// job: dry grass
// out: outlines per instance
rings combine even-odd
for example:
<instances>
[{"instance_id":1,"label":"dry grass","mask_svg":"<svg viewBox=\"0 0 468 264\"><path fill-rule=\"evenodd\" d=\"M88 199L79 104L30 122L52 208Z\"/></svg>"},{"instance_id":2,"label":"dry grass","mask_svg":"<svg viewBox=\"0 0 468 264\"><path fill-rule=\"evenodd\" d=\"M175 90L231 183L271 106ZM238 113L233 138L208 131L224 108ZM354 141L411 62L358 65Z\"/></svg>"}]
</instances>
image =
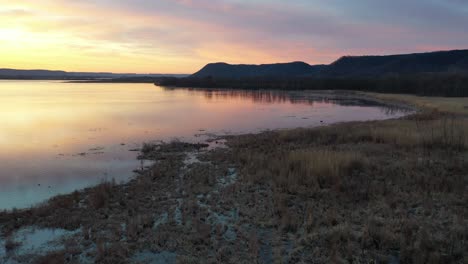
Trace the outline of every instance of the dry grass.
<instances>
[{"instance_id":1,"label":"dry grass","mask_svg":"<svg viewBox=\"0 0 468 264\"><path fill-rule=\"evenodd\" d=\"M245 166L245 180L255 183L271 182L278 188L292 192L296 192L298 187L299 189L306 188L313 190L329 188L339 188L343 177L349 176L354 171L362 167L366 160L358 152L344 151L338 151L327 148L325 149L314 149L272 152L264 153L253 153L245 150L238 154L239 159Z\"/></svg>"},{"instance_id":2,"label":"dry grass","mask_svg":"<svg viewBox=\"0 0 468 264\"><path fill-rule=\"evenodd\" d=\"M400 102L431 111L435 110L442 112L457 114L468 116L468 98L464 97L426 97L413 95L397 94L390 94L368 93L363 93L372 97L387 101L391 101Z\"/></svg>"},{"instance_id":3,"label":"dry grass","mask_svg":"<svg viewBox=\"0 0 468 264\"><path fill-rule=\"evenodd\" d=\"M97 240L97 254L96 263L111 264L130 263L127 259L128 255L128 250L129 250L127 246L120 242L115 242L111 243L104 240Z\"/></svg>"},{"instance_id":4,"label":"dry grass","mask_svg":"<svg viewBox=\"0 0 468 264\"><path fill-rule=\"evenodd\" d=\"M92 189L92 191L89 196L88 201L91 206L95 209L98 209L103 207L106 206L108 201L112 195L113 189L115 186L115 182L114 180L110 182L106 181L105 181L101 183Z\"/></svg>"},{"instance_id":5,"label":"dry grass","mask_svg":"<svg viewBox=\"0 0 468 264\"><path fill-rule=\"evenodd\" d=\"M367 142L381 144L391 144L397 147L412 148L424 148L428 149L439 148L443 148L449 150L459 151L468 148L468 120L451 115L444 114L434 111L432 112L424 112L413 115L405 119L369 122L362 123L358 122L342 124L314 129L301 129L280 131L278 140L285 143L289 142L293 143L299 140L320 145L334 145L338 144Z\"/></svg>"},{"instance_id":6,"label":"dry grass","mask_svg":"<svg viewBox=\"0 0 468 264\"><path fill-rule=\"evenodd\" d=\"M306 254L319 263L332 261L366 263L370 261L386 263L399 259L404 263L449 263L462 261L467 254L466 242L468 233L465 209L461 209L466 201L466 187L468 171L468 120L452 115L433 111L419 113L403 119L382 121L345 123L321 128L288 130L233 137L228 142L233 151L232 158L237 159L243 181L253 189L268 188L272 189L274 213L270 216L276 220L278 232L291 233L301 237L301 247L295 254L302 260ZM256 204L262 202L252 196ZM252 214L259 214L253 209Z\"/></svg>"},{"instance_id":7,"label":"dry grass","mask_svg":"<svg viewBox=\"0 0 468 264\"><path fill-rule=\"evenodd\" d=\"M196 151L196 146L179 143L163 145L146 154L159 161L151 170L123 185L105 183L81 192L52 199L48 205L30 210L0 213L0 221L4 234L27 225L33 225L74 229L82 226L82 244L94 244L98 247L93 253L98 263L127 263L135 253L149 250L153 252L168 251L178 253L178 263L204 262L209 263L225 262L234 263L264 262L268 252L273 252L276 263L464 263L468 255L467 184L468 167L467 119L431 110L397 120L346 123L311 129L298 129L229 137L227 143L231 148L214 150L199 157L207 163L183 166L184 154L180 151ZM220 187L219 181L229 169L234 167L238 181L229 186ZM66 257L77 261L76 245L72 242L66 249ZM180 226L174 218L176 206L183 213ZM235 232L236 241L226 239L228 230ZM165 213L167 221L154 225Z\"/></svg>"},{"instance_id":8,"label":"dry grass","mask_svg":"<svg viewBox=\"0 0 468 264\"><path fill-rule=\"evenodd\" d=\"M47 206L52 208L50 209L58 209L60 208L65 209L69 209L75 207L79 203L80 199L80 195L78 191L76 191L70 194L60 195L51 198L48 202Z\"/></svg>"},{"instance_id":9,"label":"dry grass","mask_svg":"<svg viewBox=\"0 0 468 264\"><path fill-rule=\"evenodd\" d=\"M271 182L275 188L294 193L305 190L314 191L330 188L356 195L359 190L367 197L371 188L382 188L383 184L378 184L366 186L361 178L367 178L362 173L377 173L390 176L401 183L428 190L442 190L442 188L461 191L464 184L462 174L451 172L452 177L441 177L437 175L445 172L448 166L463 171L465 162L462 155L468 148L468 120L456 118L436 113L423 113L399 120L348 123L313 129L300 129L265 133L257 136L244 136L232 138L229 144L234 148L235 158L239 160L244 180L256 184ZM450 158L445 164L440 163L441 154L443 159ZM379 159L380 156L388 156L384 159ZM402 151L411 153L403 155ZM412 178L406 175L413 174Z\"/></svg>"},{"instance_id":10,"label":"dry grass","mask_svg":"<svg viewBox=\"0 0 468 264\"><path fill-rule=\"evenodd\" d=\"M8 237L5 242L4 246L5 248L5 252L9 253L14 251L21 245L20 243L15 241L10 237Z\"/></svg>"},{"instance_id":11,"label":"dry grass","mask_svg":"<svg viewBox=\"0 0 468 264\"><path fill-rule=\"evenodd\" d=\"M149 215L139 215L129 219L129 220L126 224L126 235L129 241L134 241L138 240L138 237L144 232L152 228L154 222L154 218Z\"/></svg>"},{"instance_id":12,"label":"dry grass","mask_svg":"<svg viewBox=\"0 0 468 264\"><path fill-rule=\"evenodd\" d=\"M410 119L406 120L395 120L376 124L375 126L371 124L367 127L361 127L361 129L354 129L349 131L348 137L360 140L369 141L375 143L393 144L399 147L407 147L411 148L418 147L427 149L440 148L451 150L460 150L468 148L468 120L458 119L452 116L444 116L440 118L428 118L427 114L415 115Z\"/></svg>"},{"instance_id":13,"label":"dry grass","mask_svg":"<svg viewBox=\"0 0 468 264\"><path fill-rule=\"evenodd\" d=\"M349 175L355 170L363 166L363 157L358 153L347 151L335 151L328 149L323 150L303 150L291 151L282 164L277 165L287 170L283 172L286 176L287 184L294 184L303 185L307 187L323 189L325 188L338 187L343 178Z\"/></svg>"},{"instance_id":14,"label":"dry grass","mask_svg":"<svg viewBox=\"0 0 468 264\"><path fill-rule=\"evenodd\" d=\"M35 263L40 264L61 264L66 263L65 252L61 251L56 251L58 252L52 252L38 258Z\"/></svg>"}]
</instances>

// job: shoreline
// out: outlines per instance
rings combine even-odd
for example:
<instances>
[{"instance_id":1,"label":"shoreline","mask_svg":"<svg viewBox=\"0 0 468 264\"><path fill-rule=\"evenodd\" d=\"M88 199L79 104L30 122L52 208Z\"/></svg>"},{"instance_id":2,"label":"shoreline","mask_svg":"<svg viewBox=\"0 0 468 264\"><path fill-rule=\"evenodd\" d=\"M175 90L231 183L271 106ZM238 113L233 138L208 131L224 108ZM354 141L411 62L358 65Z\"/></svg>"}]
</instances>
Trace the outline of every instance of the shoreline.
<instances>
[{"instance_id":1,"label":"shoreline","mask_svg":"<svg viewBox=\"0 0 468 264\"><path fill-rule=\"evenodd\" d=\"M438 257L441 261L462 259L466 252L460 239L450 241L449 236L466 234L468 224L460 207L464 200L463 191L468 165L464 157L468 143L454 126L445 127L449 117L437 112L424 112L398 119L334 124L323 127L268 131L257 134L225 136L227 148L202 149L207 146L178 142L147 146L142 152L142 158L154 160L155 164L147 171L122 185L108 182L69 194L55 197L48 202L33 208L0 213L0 227L5 240L6 258L25 258L14 253L23 246L14 237L14 232L29 226L73 231L58 250L53 250L42 256L37 252L26 257L41 260L68 259L85 263L89 261L124 263L128 261L138 262L153 259L168 259L175 263L188 263L202 259L208 262L247 262L253 258L261 262L270 262L277 258L285 261L316 260L321 263L333 260L386 261ZM454 117L461 131L468 132L467 121ZM439 179L431 170L441 173L449 173L449 179ZM449 140L441 132L449 128L455 136ZM451 227L447 232L441 230L448 220ZM420 170L429 173L428 180L419 174ZM438 135L425 135L429 128ZM413 174L418 178L414 181L405 174ZM456 250L448 253L448 243ZM440 186L434 186L429 180L437 181ZM462 175L451 172L455 167ZM434 234L442 236L442 240L434 238ZM420 246L428 240L433 244ZM432 256L435 244L437 256Z\"/></svg>"},{"instance_id":2,"label":"shoreline","mask_svg":"<svg viewBox=\"0 0 468 264\"><path fill-rule=\"evenodd\" d=\"M334 103L347 105L370 106L375 106L385 108L385 111L392 112L393 109L397 109L403 115L408 115L418 110L415 106L396 101L387 101L379 99L357 91L325 90L303 91L299 90L283 91L271 90L259 90L259 92L278 92L279 94L286 93L290 101L300 101L298 102L321 100ZM190 143L209 143L217 139L221 139L227 136L262 133L264 131L273 131L290 130L300 128L311 128L320 127L326 125L332 125L345 122L355 122L353 121L333 121L329 123L325 120L318 125L304 126L284 128L264 129L256 131L240 132L212 133L205 133L205 130L201 130L192 135L191 139L180 139L175 136L172 140L182 141ZM60 193L38 203L22 206L6 208L0 208L0 211L25 210L30 208L39 206L55 196L63 195L93 187L99 183L95 183L95 185L90 185L64 193ZM83 150L75 153L59 153L60 156L64 155L83 156L91 154L99 154L102 152L92 153L92 151L101 151L101 146L94 144L89 146L84 146ZM137 167L131 172L136 174L128 178L129 181L133 176L138 176L142 171L141 167ZM127 149L129 151L137 153L142 149L139 147ZM150 139L148 142L157 142L166 143L168 141ZM220 90L223 91L227 89L202 89L213 92ZM388 117L374 120L382 120L400 118L398 117ZM233 91L250 92L252 90L247 90L232 89ZM128 180L119 180L119 183L123 183ZM109 181L113 178L106 178L105 181ZM200 141L199 137L206 137ZM131 143L122 143L120 144L128 145ZM175 88L178 89L190 89L188 88ZM137 156L136 160L140 160ZM143 145L147 142L142 142Z\"/></svg>"}]
</instances>

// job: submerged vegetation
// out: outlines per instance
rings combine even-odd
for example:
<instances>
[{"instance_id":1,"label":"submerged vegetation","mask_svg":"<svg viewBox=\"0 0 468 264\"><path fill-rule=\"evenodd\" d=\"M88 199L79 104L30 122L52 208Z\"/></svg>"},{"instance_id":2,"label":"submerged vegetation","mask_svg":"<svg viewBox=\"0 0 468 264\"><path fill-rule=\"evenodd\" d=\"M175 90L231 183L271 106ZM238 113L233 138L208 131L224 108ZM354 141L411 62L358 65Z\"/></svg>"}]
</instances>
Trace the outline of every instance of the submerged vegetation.
<instances>
[{"instance_id":1,"label":"submerged vegetation","mask_svg":"<svg viewBox=\"0 0 468 264\"><path fill-rule=\"evenodd\" d=\"M395 120L344 123L316 128L271 131L255 134L225 137L227 147L208 149L206 144L192 144L180 142L143 146L140 158L154 160L156 164L128 183L119 185L112 182L105 182L93 188L53 198L49 202L34 208L0 213L0 225L3 236L7 238L5 258L26 262L33 259L39 263L87 262L110 263L150 263L164 260L170 263L434 263L465 263L468 257L467 185L468 181L468 119L455 114L427 109L419 113ZM32 225L42 228L62 228L78 232L65 240L63 249L23 256L16 255L16 249L22 247L13 235L20 229ZM215 139L212 144L221 143L222 139Z\"/></svg>"}]
</instances>

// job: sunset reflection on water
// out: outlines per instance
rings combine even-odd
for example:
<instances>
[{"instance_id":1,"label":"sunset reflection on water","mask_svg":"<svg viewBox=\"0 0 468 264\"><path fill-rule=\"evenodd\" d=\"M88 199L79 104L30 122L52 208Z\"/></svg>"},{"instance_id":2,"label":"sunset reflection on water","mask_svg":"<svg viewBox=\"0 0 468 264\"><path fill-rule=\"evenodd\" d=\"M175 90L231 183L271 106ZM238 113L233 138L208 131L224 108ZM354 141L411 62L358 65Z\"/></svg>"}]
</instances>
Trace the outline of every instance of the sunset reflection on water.
<instances>
[{"instance_id":1,"label":"sunset reflection on water","mask_svg":"<svg viewBox=\"0 0 468 264\"><path fill-rule=\"evenodd\" d=\"M404 115L402 111L390 111L382 106L363 104L363 102L330 100L298 92L217 90L172 89L157 87L150 84L88 84L41 81L0 81L0 209L30 206L57 194L69 192L95 184L104 179L114 178L118 181L124 181L133 175L132 171L139 166L135 153L129 150L137 148L144 142L158 140L170 140L174 138L192 141L201 140L195 134L204 133L223 134L257 132L262 130L283 128L306 127L345 121L382 119Z\"/></svg>"}]
</instances>

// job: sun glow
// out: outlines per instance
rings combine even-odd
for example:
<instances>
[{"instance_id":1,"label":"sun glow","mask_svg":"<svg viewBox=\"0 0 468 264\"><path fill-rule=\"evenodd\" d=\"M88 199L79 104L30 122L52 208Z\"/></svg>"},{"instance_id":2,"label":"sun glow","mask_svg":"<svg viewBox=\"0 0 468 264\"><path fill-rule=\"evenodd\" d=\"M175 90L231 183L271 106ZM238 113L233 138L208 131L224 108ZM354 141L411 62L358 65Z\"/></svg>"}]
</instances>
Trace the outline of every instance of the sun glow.
<instances>
[{"instance_id":1,"label":"sun glow","mask_svg":"<svg viewBox=\"0 0 468 264\"><path fill-rule=\"evenodd\" d=\"M301 59L278 56L278 52L264 44L259 44L251 39L257 37L244 29L222 23L213 23L210 17L220 12L239 12L249 14L246 10L238 10L232 7L218 9L218 2L206 6L206 3L176 2L149 5L150 13L129 2L116 0L114 4L100 3L44 0L39 3L19 0L15 2L0 0L0 56L2 60L0 68L33 69L51 69L71 71L102 71L148 73L193 73L207 63L215 61L224 61L232 63L269 63L281 61L289 61ZM206 18L181 15L190 10L206 13ZM161 4L161 9L155 7Z\"/></svg>"},{"instance_id":2,"label":"sun glow","mask_svg":"<svg viewBox=\"0 0 468 264\"><path fill-rule=\"evenodd\" d=\"M230 63L275 63L301 60L313 64L330 63L343 55L380 54L418 52L440 49L451 49L464 48L468 43L463 25L467 23L466 16L454 12L444 25L420 26L436 22L432 17L418 17L419 24L406 17L421 16L422 12L409 15L401 11L401 5L388 3L383 10L378 4L372 5L372 11L383 16L362 18L362 8L356 8L359 4L337 4L332 1L290 1L286 4L280 0L264 1L226 0L174 1L165 0L157 1L142 0L88 1L54 0L27 1L23 0L0 0L0 68L36 69L40 68L73 71L102 71L148 73L193 73L208 63L222 61ZM428 14L436 13L441 7L434 1L419 7L429 10ZM391 12L400 19L386 20ZM454 8L451 4L444 8ZM431 47L423 46L431 42Z\"/></svg>"},{"instance_id":3,"label":"sun glow","mask_svg":"<svg viewBox=\"0 0 468 264\"><path fill-rule=\"evenodd\" d=\"M9 42L14 42L23 39L23 38L25 34L21 29L9 28L0 28L0 41L2 41L2 45L4 41Z\"/></svg>"}]
</instances>

